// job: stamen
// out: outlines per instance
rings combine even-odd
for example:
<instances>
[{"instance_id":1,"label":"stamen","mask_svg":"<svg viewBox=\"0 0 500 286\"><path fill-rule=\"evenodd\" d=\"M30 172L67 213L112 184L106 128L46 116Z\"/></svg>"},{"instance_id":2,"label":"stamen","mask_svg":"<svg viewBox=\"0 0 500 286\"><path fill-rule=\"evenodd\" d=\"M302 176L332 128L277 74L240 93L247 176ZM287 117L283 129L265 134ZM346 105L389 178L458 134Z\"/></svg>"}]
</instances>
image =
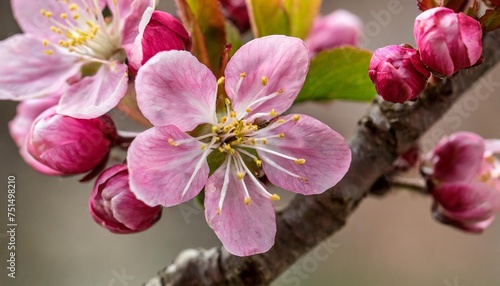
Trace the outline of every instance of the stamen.
<instances>
[{"instance_id":1,"label":"stamen","mask_svg":"<svg viewBox=\"0 0 500 286\"><path fill-rule=\"evenodd\" d=\"M257 187L261 194L268 198L271 198L272 196L263 186L258 180L252 173L246 165L243 159L240 154L238 154L234 157L237 157L241 165L249 175L249 177L251 180Z\"/></svg>"},{"instance_id":2,"label":"stamen","mask_svg":"<svg viewBox=\"0 0 500 286\"><path fill-rule=\"evenodd\" d=\"M306 160L304 159L298 159L293 162L298 165L302 165L306 163Z\"/></svg>"},{"instance_id":3,"label":"stamen","mask_svg":"<svg viewBox=\"0 0 500 286\"><path fill-rule=\"evenodd\" d=\"M169 137L168 142L171 146L177 147L178 145L179 144L175 141L173 140L175 139L170 138Z\"/></svg>"},{"instance_id":4,"label":"stamen","mask_svg":"<svg viewBox=\"0 0 500 286\"><path fill-rule=\"evenodd\" d=\"M217 85L221 85L224 84L225 80L225 76L224 78L223 76L219 78L217 82Z\"/></svg>"},{"instance_id":5,"label":"stamen","mask_svg":"<svg viewBox=\"0 0 500 286\"><path fill-rule=\"evenodd\" d=\"M300 176L284 168L275 162L266 157L261 158L268 164L285 173L293 177L303 181L309 181L307 178Z\"/></svg>"},{"instance_id":6,"label":"stamen","mask_svg":"<svg viewBox=\"0 0 500 286\"><path fill-rule=\"evenodd\" d=\"M247 205L249 205L251 202L251 197L246 197L244 200L244 204Z\"/></svg>"},{"instance_id":7,"label":"stamen","mask_svg":"<svg viewBox=\"0 0 500 286\"><path fill-rule=\"evenodd\" d=\"M273 201L279 201L280 200L280 196L276 194L274 194L269 198Z\"/></svg>"},{"instance_id":8,"label":"stamen","mask_svg":"<svg viewBox=\"0 0 500 286\"><path fill-rule=\"evenodd\" d=\"M293 118L294 121L298 121L300 119L300 115L294 115Z\"/></svg>"},{"instance_id":9,"label":"stamen","mask_svg":"<svg viewBox=\"0 0 500 286\"><path fill-rule=\"evenodd\" d=\"M261 82L263 86L267 86L268 82L268 79L265 75L264 77L263 75L262 80Z\"/></svg>"},{"instance_id":10,"label":"stamen","mask_svg":"<svg viewBox=\"0 0 500 286\"><path fill-rule=\"evenodd\" d=\"M225 172L223 184L221 190L221 195L219 199L218 212L219 215L222 209L224 200L227 192L229 181L230 168L231 160L229 156L226 156L225 165L226 163L226 170Z\"/></svg>"},{"instance_id":11,"label":"stamen","mask_svg":"<svg viewBox=\"0 0 500 286\"><path fill-rule=\"evenodd\" d=\"M242 167L244 168L246 167L243 161L243 166L241 166L241 155L240 157L239 154L236 156L231 157L234 161L237 172L238 173L242 173ZM250 203L251 199L246 185L244 180L240 180L240 183L241 181L245 193L245 197L244 201L245 205L251 204ZM250 173L249 171L250 175L249 177L252 178L251 171ZM240 158L235 158L238 157Z\"/></svg>"},{"instance_id":12,"label":"stamen","mask_svg":"<svg viewBox=\"0 0 500 286\"><path fill-rule=\"evenodd\" d=\"M212 151L211 148L215 142L214 143L214 139L212 139L212 141L207 149L203 153L194 170L193 173L190 178L182 192L181 197L182 198L184 197L193 181L197 174L200 170L203 165L204 162L206 162L206 159L210 152Z\"/></svg>"}]
</instances>

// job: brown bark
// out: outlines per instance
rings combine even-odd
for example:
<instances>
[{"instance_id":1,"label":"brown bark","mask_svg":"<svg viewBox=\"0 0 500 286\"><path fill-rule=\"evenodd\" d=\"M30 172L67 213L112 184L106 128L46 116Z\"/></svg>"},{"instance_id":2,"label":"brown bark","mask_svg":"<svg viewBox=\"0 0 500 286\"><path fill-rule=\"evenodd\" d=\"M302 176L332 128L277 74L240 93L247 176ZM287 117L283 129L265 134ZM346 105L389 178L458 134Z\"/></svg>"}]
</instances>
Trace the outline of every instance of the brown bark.
<instances>
[{"instance_id":1,"label":"brown bark","mask_svg":"<svg viewBox=\"0 0 500 286\"><path fill-rule=\"evenodd\" d=\"M194 249L183 251L172 265L159 272L157 276L144 285L267 285L291 266L296 260L343 227L347 219L361 201L365 197L376 180L391 170L392 164L398 155L409 149L433 124L437 122L459 97L500 60L500 30L489 34L485 37L483 54L485 61L477 67L462 71L455 77L428 87L416 103L393 104L376 99L363 118L359 121L357 132L350 141L353 154L353 160L349 171L340 183L322 195L312 196L296 196L287 208L277 215L278 230L274 247L266 253L249 257L235 257L222 248L215 248L208 250Z\"/></svg>"}]
</instances>

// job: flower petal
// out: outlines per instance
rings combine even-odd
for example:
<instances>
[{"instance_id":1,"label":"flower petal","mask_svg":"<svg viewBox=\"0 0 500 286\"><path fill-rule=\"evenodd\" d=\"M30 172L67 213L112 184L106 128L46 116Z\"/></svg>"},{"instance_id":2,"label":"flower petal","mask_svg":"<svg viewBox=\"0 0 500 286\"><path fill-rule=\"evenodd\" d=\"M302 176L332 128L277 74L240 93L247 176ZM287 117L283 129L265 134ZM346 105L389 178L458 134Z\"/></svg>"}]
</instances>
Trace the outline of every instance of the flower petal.
<instances>
[{"instance_id":1,"label":"flower petal","mask_svg":"<svg viewBox=\"0 0 500 286\"><path fill-rule=\"evenodd\" d=\"M50 176L59 176L64 174L60 172L55 170L44 164L43 164L37 160L28 152L27 148L27 144L24 144L23 145L19 147L19 152L21 156L28 165L36 171L42 174ZM26 143L27 138L25 138L25 143Z\"/></svg>"},{"instance_id":2,"label":"flower petal","mask_svg":"<svg viewBox=\"0 0 500 286\"><path fill-rule=\"evenodd\" d=\"M434 164L433 176L438 180L445 182L467 182L471 180L479 173L483 159L485 148L484 140L476 134L469 132L457 132L441 140L429 156L429 160Z\"/></svg>"},{"instance_id":3,"label":"flower petal","mask_svg":"<svg viewBox=\"0 0 500 286\"><path fill-rule=\"evenodd\" d=\"M281 118L287 121L281 124L276 122L263 129L258 137L267 138L267 144L257 143L257 146L299 159L304 159L305 163L299 165L292 160L260 150L256 150L263 162L263 170L271 183L284 189L297 193L308 195L322 193L336 184L341 180L348 170L351 162L351 151L348 144L342 136L323 123L309 116L301 115L299 121L294 121L292 114ZM286 173L273 165L274 163L300 177L298 178ZM278 138L278 134L284 134L284 138Z\"/></svg>"},{"instance_id":4,"label":"flower petal","mask_svg":"<svg viewBox=\"0 0 500 286\"><path fill-rule=\"evenodd\" d=\"M50 56L43 53L45 49L41 41L27 35L15 35L5 40L0 42L0 61L2 64L0 71L0 100L21 100L38 97L58 92L66 87L66 82L69 78L78 74L81 64L77 62L75 58L61 54L54 50L54 54Z\"/></svg>"},{"instance_id":5,"label":"flower petal","mask_svg":"<svg viewBox=\"0 0 500 286\"><path fill-rule=\"evenodd\" d=\"M278 35L259 38L251 41L239 49L228 63L225 73L226 81L226 90L229 97L233 102L233 108L237 114L244 113L248 107L253 111L249 114L268 113L273 109L278 113L286 111L292 104L303 85L309 68L309 59L308 50L303 41L297 38ZM267 100L262 99L279 91L283 91L278 95ZM241 73L245 73L245 78L241 77ZM238 84L241 79L241 85L238 90ZM251 103L261 99L259 103Z\"/></svg>"},{"instance_id":6,"label":"flower petal","mask_svg":"<svg viewBox=\"0 0 500 286\"><path fill-rule=\"evenodd\" d=\"M215 78L211 71L188 52L182 51L160 52L148 61L139 71L136 80L137 99L139 107L145 116L156 126L174 125L184 131L190 131L200 124L205 123L216 125L215 110L217 85Z\"/></svg>"},{"instance_id":7,"label":"flower petal","mask_svg":"<svg viewBox=\"0 0 500 286\"><path fill-rule=\"evenodd\" d=\"M196 196L201 190L207 180L209 172L209 167L204 156L205 152L201 148L202 143L189 136L178 128L172 126L154 127L138 135L131 145L128 151L127 161L129 165L130 185L131 190L138 199L150 206L162 205L166 207L177 205L189 200ZM200 170L194 175L193 180L183 197L182 194L198 165ZM177 141L184 140L189 140L177 146L168 143L170 139Z\"/></svg>"},{"instance_id":8,"label":"flower petal","mask_svg":"<svg viewBox=\"0 0 500 286\"><path fill-rule=\"evenodd\" d=\"M485 140L485 149L486 151L494 154L499 153L500 153L500 140L496 139L488 139L490 140Z\"/></svg>"},{"instance_id":9,"label":"flower petal","mask_svg":"<svg viewBox=\"0 0 500 286\"><path fill-rule=\"evenodd\" d=\"M155 11L151 8L148 8L144 14L139 27L139 34L136 38L129 57L129 63L136 71L151 58L158 53L162 51L179 50L185 50L189 48L190 40L188 33L180 21L168 13L160 11Z\"/></svg>"},{"instance_id":10,"label":"flower petal","mask_svg":"<svg viewBox=\"0 0 500 286\"><path fill-rule=\"evenodd\" d=\"M86 77L74 84L63 94L58 107L57 112L61 114L83 119L96 118L108 112L118 104L127 91L128 85L128 67L124 64L117 64L113 66L103 65L94 76Z\"/></svg>"},{"instance_id":11,"label":"flower petal","mask_svg":"<svg viewBox=\"0 0 500 286\"><path fill-rule=\"evenodd\" d=\"M228 189L223 204L220 214L217 212L219 205L220 194L224 180L226 168L220 166L208 180L205 190L205 213L206 219L209 225L214 231L223 244L227 251L234 255L241 256L247 256L265 252L269 250L274 243L274 239L276 232L275 212L272 204L270 200L259 194L257 188L250 180L247 175L244 180L251 197L251 201L249 205L244 205L245 193L242 184L234 172L230 172Z\"/></svg>"},{"instance_id":12,"label":"flower petal","mask_svg":"<svg viewBox=\"0 0 500 286\"><path fill-rule=\"evenodd\" d=\"M51 107L56 106L59 100L59 95L54 95L41 98L31 99L20 102L17 107L17 111L16 115L9 123L9 131L11 136L14 140L17 146L20 148L23 146L25 139L28 134L35 119L43 112Z\"/></svg>"},{"instance_id":13,"label":"flower petal","mask_svg":"<svg viewBox=\"0 0 500 286\"><path fill-rule=\"evenodd\" d=\"M122 32L123 39L122 42L122 46L127 52L131 49L135 39L139 33L139 25L143 16L143 15L148 7L155 7L155 0L128 0L124 1L120 0L118 4L120 8L120 28Z\"/></svg>"}]
</instances>

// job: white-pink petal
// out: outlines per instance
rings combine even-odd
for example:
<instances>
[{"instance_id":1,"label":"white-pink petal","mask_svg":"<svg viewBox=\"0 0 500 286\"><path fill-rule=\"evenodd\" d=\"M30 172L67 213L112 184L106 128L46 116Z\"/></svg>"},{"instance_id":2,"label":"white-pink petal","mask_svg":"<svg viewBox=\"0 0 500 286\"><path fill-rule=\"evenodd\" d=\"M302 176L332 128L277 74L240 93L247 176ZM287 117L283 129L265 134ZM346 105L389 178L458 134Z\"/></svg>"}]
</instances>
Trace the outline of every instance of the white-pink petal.
<instances>
[{"instance_id":1,"label":"white-pink petal","mask_svg":"<svg viewBox=\"0 0 500 286\"><path fill-rule=\"evenodd\" d=\"M265 252L269 250L274 243L274 239L276 232L276 227L274 207L269 199L259 194L257 188L247 176L244 180L251 197L251 201L249 205L244 205L245 193L242 183L237 177L235 171L231 170L228 189L223 204L220 214L218 214L220 194L224 180L225 172L226 168L222 167L215 171L206 184L205 193L205 213L206 219L209 225L215 232L227 251L234 255L241 256L247 256Z\"/></svg>"},{"instance_id":2,"label":"white-pink petal","mask_svg":"<svg viewBox=\"0 0 500 286\"><path fill-rule=\"evenodd\" d=\"M201 148L202 144L175 126L164 126L162 127L154 127L138 135L129 148L127 159L129 170L131 191L136 195L136 197L150 206L160 205L168 207L180 204L193 198L201 191L207 180L209 172L209 167L204 156L205 152ZM174 147L173 141L169 145L169 139L178 142L182 140L189 140ZM192 180L184 195L182 194L191 179ZM200 167L197 173L193 176L198 165Z\"/></svg>"},{"instance_id":3,"label":"white-pink petal","mask_svg":"<svg viewBox=\"0 0 500 286\"><path fill-rule=\"evenodd\" d=\"M174 125L184 131L189 131L201 124L205 123L216 125L215 110L217 85L215 77L209 69L188 52L182 51L171 51L159 53L148 61L139 71L136 80L137 99L139 107L145 116L156 126Z\"/></svg>"},{"instance_id":4,"label":"white-pink petal","mask_svg":"<svg viewBox=\"0 0 500 286\"><path fill-rule=\"evenodd\" d=\"M309 69L309 54L304 42L297 38L278 35L273 35L252 40L238 50L228 63L225 72L227 94L232 101L233 107L237 114L244 113L248 107L252 110L251 114L262 113L269 113L273 108L278 113L283 113L292 105L302 87ZM273 98L268 97L279 91L282 92ZM245 78L240 77L244 72Z\"/></svg>"},{"instance_id":5,"label":"white-pink petal","mask_svg":"<svg viewBox=\"0 0 500 286\"><path fill-rule=\"evenodd\" d=\"M111 66L109 65L103 65L95 75L86 77L71 86L62 96L58 107L57 112L61 114L77 118L85 119L96 118L108 112L117 105L126 93L128 86L128 69L127 65L117 63Z\"/></svg>"},{"instance_id":6,"label":"white-pink petal","mask_svg":"<svg viewBox=\"0 0 500 286\"><path fill-rule=\"evenodd\" d=\"M291 160L260 150L256 150L263 162L262 167L270 182L286 190L306 195L319 194L336 185L344 176L348 170L351 162L351 151L347 142L342 136L323 123L309 116L301 115L299 121L294 121L292 114L281 118L287 121L274 129L272 124L261 132L258 137L268 138L265 145L258 143L260 147L299 159L304 159L306 163L298 164ZM295 175L288 174L279 168L275 164ZM284 134L284 138L276 137L280 134Z\"/></svg>"},{"instance_id":7,"label":"white-pink petal","mask_svg":"<svg viewBox=\"0 0 500 286\"><path fill-rule=\"evenodd\" d=\"M54 54L50 56L43 53L47 48L43 46L42 41L35 38L29 35L15 35L5 40L0 42L0 61L2 64L0 71L0 100L21 100L39 97L59 92L67 86L66 80L78 74L81 64L76 61L76 58L59 53L54 49Z\"/></svg>"}]
</instances>

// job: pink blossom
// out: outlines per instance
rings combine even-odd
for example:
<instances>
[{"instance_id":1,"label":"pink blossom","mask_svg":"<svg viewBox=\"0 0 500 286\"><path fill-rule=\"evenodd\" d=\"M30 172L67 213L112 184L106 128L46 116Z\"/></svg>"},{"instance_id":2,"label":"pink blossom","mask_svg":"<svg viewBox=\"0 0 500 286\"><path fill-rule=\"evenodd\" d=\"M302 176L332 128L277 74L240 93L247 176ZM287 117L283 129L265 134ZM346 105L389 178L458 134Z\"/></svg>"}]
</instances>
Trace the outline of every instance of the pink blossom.
<instances>
[{"instance_id":1,"label":"pink blossom","mask_svg":"<svg viewBox=\"0 0 500 286\"><path fill-rule=\"evenodd\" d=\"M26 145L25 143L33 122L41 113L50 108L56 106L59 100L59 95L48 96L48 97L26 100L21 102L17 107L17 111L16 115L9 123L9 128L10 134L19 149L21 156L30 167L39 172L46 175L61 175L61 173L50 168L34 159L28 151L27 153Z\"/></svg>"},{"instance_id":2,"label":"pink blossom","mask_svg":"<svg viewBox=\"0 0 500 286\"><path fill-rule=\"evenodd\" d=\"M363 23L359 17L346 10L339 9L325 16L317 16L308 37L305 41L312 54L315 54L323 50L332 49L339 46L348 45L357 46L362 35L363 27Z\"/></svg>"},{"instance_id":3,"label":"pink blossom","mask_svg":"<svg viewBox=\"0 0 500 286\"><path fill-rule=\"evenodd\" d=\"M447 76L451 76L461 69L470 67L477 63L481 56L482 52L482 31L480 23L476 20L462 13L455 13L452 9L441 7L436 7L428 10L422 13L416 18L414 26L414 34L422 62L438 75Z\"/></svg>"},{"instance_id":4,"label":"pink blossom","mask_svg":"<svg viewBox=\"0 0 500 286\"><path fill-rule=\"evenodd\" d=\"M96 180L89 202L89 211L94 220L99 224L110 231L116 233L133 233L142 231L148 229L160 219L162 208L161 206L154 207L150 207L138 200L130 190L129 185L129 178L126 164L119 164L106 169Z\"/></svg>"},{"instance_id":5,"label":"pink blossom","mask_svg":"<svg viewBox=\"0 0 500 286\"><path fill-rule=\"evenodd\" d=\"M225 71L225 77L217 81L211 71L188 52L174 51L159 53L148 61L139 71L136 82L138 104L146 117L153 123L154 127L140 134L131 144L127 160L129 164L131 191L141 200L151 206L159 205L168 206L177 205L193 198L205 187L205 213L207 221L229 252L241 256L265 252L273 245L276 231L275 214L271 201L280 199L278 195L269 193L259 179L265 173L269 181L277 186L293 192L306 195L319 194L334 186L347 172L351 159L351 153L347 143L340 135L321 122L306 115L280 115L290 107L302 87L308 71L309 59L307 47L300 39L283 36L270 36L253 40L239 49L229 62ZM219 101L220 107L216 114L217 89L224 82L229 99ZM212 164L211 171L208 161Z\"/></svg>"},{"instance_id":6,"label":"pink blossom","mask_svg":"<svg viewBox=\"0 0 500 286\"><path fill-rule=\"evenodd\" d=\"M473 133L465 132L458 132L442 140L427 157L426 162L422 170L427 177L428 183L435 201L433 209L435 217L442 222L472 233L480 233L491 224L500 208L500 162L492 155L500 151L500 140L485 140Z\"/></svg>"},{"instance_id":7,"label":"pink blossom","mask_svg":"<svg viewBox=\"0 0 500 286\"><path fill-rule=\"evenodd\" d=\"M160 51L179 50L189 50L191 45L190 36L180 21L168 13L160 11L155 11L151 8L148 8L144 14L139 27L139 33L136 38L132 49L129 64L134 71L135 72L152 57Z\"/></svg>"},{"instance_id":8,"label":"pink blossom","mask_svg":"<svg viewBox=\"0 0 500 286\"><path fill-rule=\"evenodd\" d=\"M108 0L85 0L65 1L43 0L36 1L26 0L11 0L13 13L25 34L18 34L0 42L0 60L3 64L0 74L0 99L21 100L43 96L64 90L58 108L59 113L79 118L94 118L104 114L117 105L126 92L128 84L128 68L125 62L134 40L138 33L138 26L143 13L147 7L153 6L154 0L122 0L118 1ZM106 6L113 16L105 18L102 11ZM73 82L70 86L68 80Z\"/></svg>"},{"instance_id":9,"label":"pink blossom","mask_svg":"<svg viewBox=\"0 0 500 286\"><path fill-rule=\"evenodd\" d=\"M110 149L115 143L117 139L116 129L110 117L105 115L91 119L78 119L67 116L56 114L56 106L45 111L36 118L33 123L25 143L28 151L35 160L51 169L66 175L85 173L105 163Z\"/></svg>"},{"instance_id":10,"label":"pink blossom","mask_svg":"<svg viewBox=\"0 0 500 286\"><path fill-rule=\"evenodd\" d=\"M369 71L369 76L375 85L377 91L385 100L393 102L402 103L411 100L416 99L421 92L425 89L430 73L421 62L417 51L412 48L393 45L377 49L374 53L370 62Z\"/></svg>"}]
</instances>

